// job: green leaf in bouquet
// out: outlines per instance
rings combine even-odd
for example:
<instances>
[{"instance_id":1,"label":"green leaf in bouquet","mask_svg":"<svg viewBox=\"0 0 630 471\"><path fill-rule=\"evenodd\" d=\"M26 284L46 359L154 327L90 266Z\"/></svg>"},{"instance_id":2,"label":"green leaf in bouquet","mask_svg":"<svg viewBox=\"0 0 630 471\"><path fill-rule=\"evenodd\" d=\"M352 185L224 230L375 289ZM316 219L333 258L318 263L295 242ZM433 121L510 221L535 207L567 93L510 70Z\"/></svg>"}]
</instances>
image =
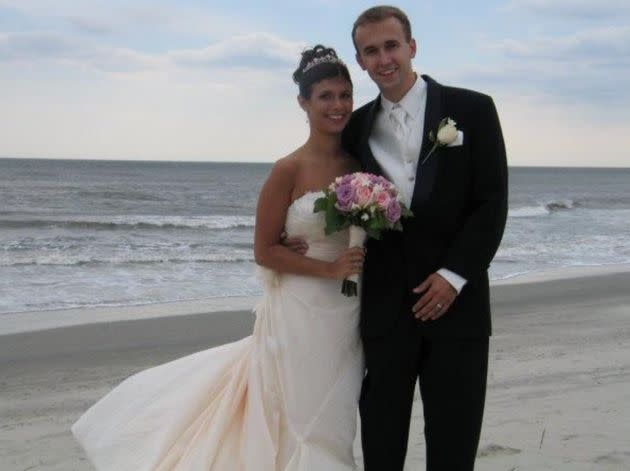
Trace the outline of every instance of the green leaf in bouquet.
<instances>
[{"instance_id":1,"label":"green leaf in bouquet","mask_svg":"<svg viewBox=\"0 0 630 471\"><path fill-rule=\"evenodd\" d=\"M379 230L381 229L381 225L379 223L376 219L377 218L373 218L369 223L366 228L366 230Z\"/></svg>"},{"instance_id":2,"label":"green leaf in bouquet","mask_svg":"<svg viewBox=\"0 0 630 471\"><path fill-rule=\"evenodd\" d=\"M388 224L386 219L383 213L381 212L376 212L373 217L371 221L371 227L372 227L376 229L381 229L386 228Z\"/></svg>"},{"instance_id":3,"label":"green leaf in bouquet","mask_svg":"<svg viewBox=\"0 0 630 471\"><path fill-rule=\"evenodd\" d=\"M333 204L329 203L329 204L326 210L325 217L326 226L325 227L325 234L329 235L343 228L344 219L342 215L338 211Z\"/></svg>"},{"instance_id":4,"label":"green leaf in bouquet","mask_svg":"<svg viewBox=\"0 0 630 471\"><path fill-rule=\"evenodd\" d=\"M368 237L378 240L381 240L381 232L379 229L375 229L371 227L367 227L366 229L366 233Z\"/></svg>"},{"instance_id":5,"label":"green leaf in bouquet","mask_svg":"<svg viewBox=\"0 0 630 471\"><path fill-rule=\"evenodd\" d=\"M405 206L401 206L402 211L401 212L401 216L404 217L413 217L414 215L412 211L406 207Z\"/></svg>"},{"instance_id":6,"label":"green leaf in bouquet","mask_svg":"<svg viewBox=\"0 0 630 471\"><path fill-rule=\"evenodd\" d=\"M329 203L329 199L325 196L319 198L315 200L314 206L314 210L313 212L315 213L323 211L327 211L327 210Z\"/></svg>"}]
</instances>

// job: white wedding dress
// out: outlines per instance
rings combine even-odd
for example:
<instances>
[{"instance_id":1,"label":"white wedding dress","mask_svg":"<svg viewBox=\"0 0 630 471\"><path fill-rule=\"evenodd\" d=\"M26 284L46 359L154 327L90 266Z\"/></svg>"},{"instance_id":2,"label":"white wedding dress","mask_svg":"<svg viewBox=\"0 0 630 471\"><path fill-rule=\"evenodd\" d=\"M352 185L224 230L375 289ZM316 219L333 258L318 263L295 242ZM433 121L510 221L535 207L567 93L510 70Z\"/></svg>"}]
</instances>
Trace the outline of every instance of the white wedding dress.
<instances>
[{"instance_id":1,"label":"white wedding dress","mask_svg":"<svg viewBox=\"0 0 630 471\"><path fill-rule=\"evenodd\" d=\"M72 427L72 431L97 469L115 471L348 471L356 469L353 453L358 398L363 374L363 358L358 329L359 315L358 297L348 298L340 294L341 281L285 274L276 275L265 269L265 291L255 310L256 318L253 335L236 342L199 352L141 372L128 378L88 410ZM309 243L308 257L333 261L348 244L347 230L325 237L323 213L313 214L313 202L322 193L306 193L288 208L286 227L288 234L303 236Z\"/></svg>"}]
</instances>

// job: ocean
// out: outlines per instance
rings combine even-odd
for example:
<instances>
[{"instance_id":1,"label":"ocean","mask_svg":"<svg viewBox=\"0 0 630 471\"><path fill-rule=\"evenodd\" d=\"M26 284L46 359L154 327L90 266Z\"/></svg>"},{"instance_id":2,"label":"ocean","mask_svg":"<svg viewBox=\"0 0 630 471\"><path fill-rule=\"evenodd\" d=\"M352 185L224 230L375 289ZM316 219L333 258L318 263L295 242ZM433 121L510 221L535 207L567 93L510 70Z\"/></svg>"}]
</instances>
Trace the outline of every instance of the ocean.
<instances>
[{"instance_id":1,"label":"ocean","mask_svg":"<svg viewBox=\"0 0 630 471\"><path fill-rule=\"evenodd\" d=\"M254 273L253 236L257 195L272 164L0 159L0 313L35 311L98 306L122 306L232 296L257 295L262 288ZM504 240L490 269L491 279L502 279L525 273L579 265L606 265L630 263L630 169L510 168L510 211Z\"/></svg>"}]
</instances>

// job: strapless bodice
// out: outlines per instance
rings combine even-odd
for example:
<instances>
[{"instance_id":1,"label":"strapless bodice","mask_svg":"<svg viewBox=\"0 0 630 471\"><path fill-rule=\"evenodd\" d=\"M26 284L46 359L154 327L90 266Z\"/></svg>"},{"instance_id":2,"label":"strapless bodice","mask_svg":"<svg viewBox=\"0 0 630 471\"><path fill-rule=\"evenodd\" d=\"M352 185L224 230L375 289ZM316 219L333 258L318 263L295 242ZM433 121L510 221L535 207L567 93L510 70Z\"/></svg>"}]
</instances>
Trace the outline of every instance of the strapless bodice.
<instances>
[{"instance_id":1,"label":"strapless bodice","mask_svg":"<svg viewBox=\"0 0 630 471\"><path fill-rule=\"evenodd\" d=\"M306 255L320 260L331 261L335 259L342 251L348 247L348 230L344 230L336 232L328 236L325 233L325 217L324 212L314 213L313 209L315 200L323 195L323 192L309 192L296 199L288 208L285 225L286 231L289 236L298 236L304 238L309 245L309 249Z\"/></svg>"}]
</instances>

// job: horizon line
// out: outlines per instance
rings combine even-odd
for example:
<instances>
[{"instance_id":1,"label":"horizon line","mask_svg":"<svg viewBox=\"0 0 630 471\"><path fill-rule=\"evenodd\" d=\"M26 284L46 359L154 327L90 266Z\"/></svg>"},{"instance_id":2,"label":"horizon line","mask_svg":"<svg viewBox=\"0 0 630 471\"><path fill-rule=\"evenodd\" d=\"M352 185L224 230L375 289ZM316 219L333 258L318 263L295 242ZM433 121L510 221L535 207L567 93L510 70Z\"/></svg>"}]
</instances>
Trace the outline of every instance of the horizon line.
<instances>
[{"instance_id":1,"label":"horizon line","mask_svg":"<svg viewBox=\"0 0 630 471\"><path fill-rule=\"evenodd\" d=\"M0 156L0 160L31 160L35 161L40 160L47 161L70 162L87 162L117 162L140 163L164 163L168 164L181 163L203 164L207 163L218 164L246 164L269 165L275 163L275 161L252 161L236 160L232 161L220 160L173 160L151 159L141 159L111 158L107 159L101 158L78 158L70 157L66 158L46 157L10 157ZM508 165L508 168L550 168L565 169L569 168L582 169L630 169L630 165L626 166L605 165L595 166L554 165Z\"/></svg>"}]
</instances>

